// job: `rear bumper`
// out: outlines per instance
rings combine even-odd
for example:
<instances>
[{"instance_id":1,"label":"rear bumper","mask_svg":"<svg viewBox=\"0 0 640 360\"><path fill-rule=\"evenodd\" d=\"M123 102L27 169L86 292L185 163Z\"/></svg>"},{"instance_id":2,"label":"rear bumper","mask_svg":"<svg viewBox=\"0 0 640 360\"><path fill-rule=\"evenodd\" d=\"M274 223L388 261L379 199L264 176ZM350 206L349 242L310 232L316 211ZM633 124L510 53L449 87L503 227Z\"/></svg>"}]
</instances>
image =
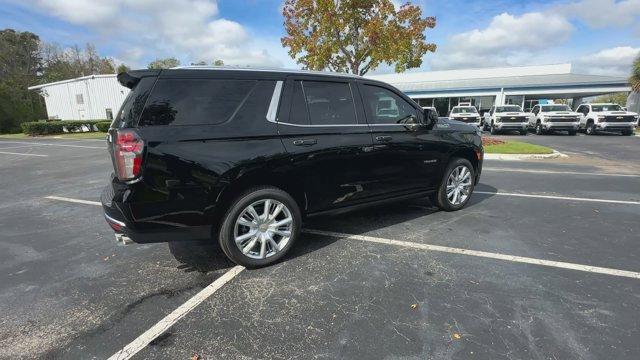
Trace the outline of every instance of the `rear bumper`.
<instances>
[{"instance_id":1,"label":"rear bumper","mask_svg":"<svg viewBox=\"0 0 640 360\"><path fill-rule=\"evenodd\" d=\"M104 217L108 225L113 229L116 234L123 235L137 243L151 243L196 240L204 240L211 239L212 233L212 228L210 225L202 226L182 226L175 224L165 224L159 223L154 226L153 222L145 221L143 225L136 223L132 217L128 205L114 200L114 192L111 184L108 184L103 190L101 197L101 201L104 213Z\"/></svg>"}]
</instances>

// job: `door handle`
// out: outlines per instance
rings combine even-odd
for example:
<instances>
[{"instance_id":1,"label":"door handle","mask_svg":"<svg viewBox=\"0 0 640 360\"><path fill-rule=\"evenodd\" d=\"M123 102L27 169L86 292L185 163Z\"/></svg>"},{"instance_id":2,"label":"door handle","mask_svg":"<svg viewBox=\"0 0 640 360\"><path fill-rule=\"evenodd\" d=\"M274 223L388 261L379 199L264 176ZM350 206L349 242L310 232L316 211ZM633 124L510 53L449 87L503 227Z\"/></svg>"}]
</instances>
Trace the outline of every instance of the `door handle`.
<instances>
[{"instance_id":1,"label":"door handle","mask_svg":"<svg viewBox=\"0 0 640 360\"><path fill-rule=\"evenodd\" d=\"M311 146L317 144L317 140L315 139L298 139L293 141L293 145L298 146Z\"/></svg>"},{"instance_id":2,"label":"door handle","mask_svg":"<svg viewBox=\"0 0 640 360\"><path fill-rule=\"evenodd\" d=\"M387 142L392 140L392 137L390 136L376 136L376 138L375 139L380 142Z\"/></svg>"}]
</instances>

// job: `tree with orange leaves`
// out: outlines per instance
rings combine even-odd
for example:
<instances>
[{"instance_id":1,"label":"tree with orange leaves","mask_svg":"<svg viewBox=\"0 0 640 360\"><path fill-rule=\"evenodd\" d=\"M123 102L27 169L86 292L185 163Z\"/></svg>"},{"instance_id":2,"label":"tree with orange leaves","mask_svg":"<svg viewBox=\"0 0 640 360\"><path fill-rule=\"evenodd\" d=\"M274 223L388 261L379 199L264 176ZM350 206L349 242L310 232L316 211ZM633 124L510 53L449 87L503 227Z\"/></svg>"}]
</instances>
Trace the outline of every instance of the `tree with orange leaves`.
<instances>
[{"instance_id":1,"label":"tree with orange leaves","mask_svg":"<svg viewBox=\"0 0 640 360\"><path fill-rule=\"evenodd\" d=\"M422 18L422 10L417 6L406 3L396 9L391 0L287 0L283 8L285 30L287 34L281 39L282 45L289 48L289 55L306 68L313 70L327 70L363 75L382 64L395 65L395 71L399 72L421 66L424 53L436 51L436 44L426 42L425 30L436 27L436 19L432 17Z\"/></svg>"}]
</instances>

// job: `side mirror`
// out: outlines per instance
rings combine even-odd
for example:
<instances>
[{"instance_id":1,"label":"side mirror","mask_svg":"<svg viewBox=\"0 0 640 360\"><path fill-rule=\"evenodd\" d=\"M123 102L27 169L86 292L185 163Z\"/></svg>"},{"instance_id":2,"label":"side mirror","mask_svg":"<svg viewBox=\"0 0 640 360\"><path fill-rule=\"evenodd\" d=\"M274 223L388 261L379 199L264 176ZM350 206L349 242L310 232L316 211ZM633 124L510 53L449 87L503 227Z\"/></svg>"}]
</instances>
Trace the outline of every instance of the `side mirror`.
<instances>
[{"instance_id":1,"label":"side mirror","mask_svg":"<svg viewBox=\"0 0 640 360\"><path fill-rule=\"evenodd\" d=\"M438 121L438 115L436 111L432 109L424 109L424 112L425 126L429 129L433 128Z\"/></svg>"}]
</instances>

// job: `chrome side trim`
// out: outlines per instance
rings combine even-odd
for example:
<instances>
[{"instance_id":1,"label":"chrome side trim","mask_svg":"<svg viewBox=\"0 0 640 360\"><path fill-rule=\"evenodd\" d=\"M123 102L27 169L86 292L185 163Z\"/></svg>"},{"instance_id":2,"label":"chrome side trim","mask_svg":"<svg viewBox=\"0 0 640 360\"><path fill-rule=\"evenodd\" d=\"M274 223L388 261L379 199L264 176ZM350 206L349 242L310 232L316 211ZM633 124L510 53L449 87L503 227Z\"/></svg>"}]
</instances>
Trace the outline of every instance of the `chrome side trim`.
<instances>
[{"instance_id":1,"label":"chrome side trim","mask_svg":"<svg viewBox=\"0 0 640 360\"><path fill-rule=\"evenodd\" d=\"M282 90L283 81L277 81L274 90L266 116L266 119L271 122L276 122L277 112Z\"/></svg>"},{"instance_id":2,"label":"chrome side trim","mask_svg":"<svg viewBox=\"0 0 640 360\"><path fill-rule=\"evenodd\" d=\"M113 223L120 225L122 227L126 227L126 224L123 222L115 219L111 217L105 213L104 216L107 220Z\"/></svg>"}]
</instances>

